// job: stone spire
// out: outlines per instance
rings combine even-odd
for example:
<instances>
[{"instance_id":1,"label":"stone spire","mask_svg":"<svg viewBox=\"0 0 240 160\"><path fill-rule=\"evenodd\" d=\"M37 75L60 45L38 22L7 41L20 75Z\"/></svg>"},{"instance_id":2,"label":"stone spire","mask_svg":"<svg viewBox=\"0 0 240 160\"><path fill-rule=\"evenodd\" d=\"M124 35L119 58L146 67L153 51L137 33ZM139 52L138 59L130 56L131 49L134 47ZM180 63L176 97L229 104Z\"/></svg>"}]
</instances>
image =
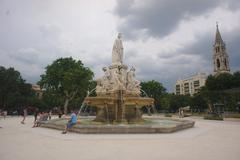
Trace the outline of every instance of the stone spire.
<instances>
[{"instance_id":1,"label":"stone spire","mask_svg":"<svg viewBox=\"0 0 240 160\"><path fill-rule=\"evenodd\" d=\"M224 44L225 45L222 39L221 35L219 31L218 25L218 21L216 24L216 33L215 40L215 44Z\"/></svg>"},{"instance_id":2,"label":"stone spire","mask_svg":"<svg viewBox=\"0 0 240 160\"><path fill-rule=\"evenodd\" d=\"M223 40L222 39L218 26L218 22L216 26L216 31L215 42L213 46L213 50L214 56L213 54L214 70L214 74L217 75L221 74L222 73L230 73L229 60L228 56L226 52L226 46Z\"/></svg>"}]
</instances>

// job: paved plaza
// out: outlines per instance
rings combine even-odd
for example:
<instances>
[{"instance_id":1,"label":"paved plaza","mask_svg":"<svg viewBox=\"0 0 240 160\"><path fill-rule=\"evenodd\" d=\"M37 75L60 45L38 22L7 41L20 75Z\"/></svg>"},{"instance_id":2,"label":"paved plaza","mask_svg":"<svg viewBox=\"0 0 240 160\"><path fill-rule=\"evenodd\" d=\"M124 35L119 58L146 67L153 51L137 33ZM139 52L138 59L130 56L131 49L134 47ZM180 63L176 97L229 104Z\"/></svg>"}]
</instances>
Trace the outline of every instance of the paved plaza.
<instances>
[{"instance_id":1,"label":"paved plaza","mask_svg":"<svg viewBox=\"0 0 240 160\"><path fill-rule=\"evenodd\" d=\"M21 117L7 117L7 119L0 119L0 148L0 160L64 160L68 159L89 160L161 160L227 160L236 160L240 159L240 121L235 120L215 121L203 120L199 118L193 118L195 121L195 127L174 133L168 134L83 134L69 133L65 135L61 135L61 131L57 130L42 128L32 128L33 121L33 117L28 117L25 125L21 124L20 125Z\"/></svg>"}]
</instances>

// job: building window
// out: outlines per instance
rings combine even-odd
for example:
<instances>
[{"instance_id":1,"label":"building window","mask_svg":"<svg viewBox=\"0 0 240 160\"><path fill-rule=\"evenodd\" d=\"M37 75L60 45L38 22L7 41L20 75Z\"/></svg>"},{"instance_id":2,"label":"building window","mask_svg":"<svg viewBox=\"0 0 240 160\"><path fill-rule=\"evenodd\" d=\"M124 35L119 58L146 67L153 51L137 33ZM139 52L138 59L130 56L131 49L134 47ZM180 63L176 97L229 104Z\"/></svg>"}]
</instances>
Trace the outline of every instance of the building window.
<instances>
[{"instance_id":1,"label":"building window","mask_svg":"<svg viewBox=\"0 0 240 160\"><path fill-rule=\"evenodd\" d=\"M227 69L227 63L226 59L224 59L225 66Z\"/></svg>"},{"instance_id":2,"label":"building window","mask_svg":"<svg viewBox=\"0 0 240 160\"><path fill-rule=\"evenodd\" d=\"M217 59L217 68L220 69L220 61L221 60Z\"/></svg>"},{"instance_id":3,"label":"building window","mask_svg":"<svg viewBox=\"0 0 240 160\"><path fill-rule=\"evenodd\" d=\"M195 80L197 81L194 81L194 88L201 86L200 85L200 84L199 80Z\"/></svg>"}]
</instances>

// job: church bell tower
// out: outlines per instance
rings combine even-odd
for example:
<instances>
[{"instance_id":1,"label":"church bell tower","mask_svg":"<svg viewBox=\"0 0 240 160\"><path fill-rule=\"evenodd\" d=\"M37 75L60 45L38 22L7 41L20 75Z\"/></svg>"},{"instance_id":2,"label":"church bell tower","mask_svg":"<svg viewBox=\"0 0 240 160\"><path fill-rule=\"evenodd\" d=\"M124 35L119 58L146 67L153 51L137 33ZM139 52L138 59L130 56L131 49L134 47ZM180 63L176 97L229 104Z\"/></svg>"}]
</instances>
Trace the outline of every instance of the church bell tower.
<instances>
[{"instance_id":1,"label":"church bell tower","mask_svg":"<svg viewBox=\"0 0 240 160\"><path fill-rule=\"evenodd\" d=\"M221 74L222 73L230 73L229 60L228 56L226 52L226 46L223 40L222 39L221 35L218 28L218 23L216 26L216 31L215 42L213 46L213 54L214 70L214 74L217 75Z\"/></svg>"}]
</instances>

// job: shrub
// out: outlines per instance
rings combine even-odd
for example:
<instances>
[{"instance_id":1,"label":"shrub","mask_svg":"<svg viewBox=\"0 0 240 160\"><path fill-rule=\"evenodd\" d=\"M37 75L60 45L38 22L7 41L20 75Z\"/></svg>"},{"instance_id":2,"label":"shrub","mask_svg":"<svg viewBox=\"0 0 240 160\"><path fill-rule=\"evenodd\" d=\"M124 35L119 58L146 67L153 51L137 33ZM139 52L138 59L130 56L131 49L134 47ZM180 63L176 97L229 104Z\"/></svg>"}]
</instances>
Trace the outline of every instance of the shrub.
<instances>
[{"instance_id":1,"label":"shrub","mask_svg":"<svg viewBox=\"0 0 240 160\"><path fill-rule=\"evenodd\" d=\"M209 115L205 115L204 118L204 119L209 120L223 120L223 117L219 114L207 114Z\"/></svg>"},{"instance_id":2,"label":"shrub","mask_svg":"<svg viewBox=\"0 0 240 160\"><path fill-rule=\"evenodd\" d=\"M172 117L172 115L167 113L166 115L165 113L165 117Z\"/></svg>"}]
</instances>

